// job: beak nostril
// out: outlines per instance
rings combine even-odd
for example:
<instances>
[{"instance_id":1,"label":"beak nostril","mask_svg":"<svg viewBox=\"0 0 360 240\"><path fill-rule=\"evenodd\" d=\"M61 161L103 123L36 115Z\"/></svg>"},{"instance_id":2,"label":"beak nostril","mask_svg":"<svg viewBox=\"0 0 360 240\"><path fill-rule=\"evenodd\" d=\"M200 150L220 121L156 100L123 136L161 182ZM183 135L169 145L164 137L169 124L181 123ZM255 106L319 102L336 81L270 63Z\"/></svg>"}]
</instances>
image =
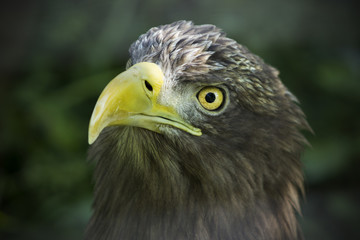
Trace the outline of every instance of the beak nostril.
<instances>
[{"instance_id":1,"label":"beak nostril","mask_svg":"<svg viewBox=\"0 0 360 240\"><path fill-rule=\"evenodd\" d=\"M145 80L145 84L146 88L150 91L153 91L153 88L149 82Z\"/></svg>"}]
</instances>

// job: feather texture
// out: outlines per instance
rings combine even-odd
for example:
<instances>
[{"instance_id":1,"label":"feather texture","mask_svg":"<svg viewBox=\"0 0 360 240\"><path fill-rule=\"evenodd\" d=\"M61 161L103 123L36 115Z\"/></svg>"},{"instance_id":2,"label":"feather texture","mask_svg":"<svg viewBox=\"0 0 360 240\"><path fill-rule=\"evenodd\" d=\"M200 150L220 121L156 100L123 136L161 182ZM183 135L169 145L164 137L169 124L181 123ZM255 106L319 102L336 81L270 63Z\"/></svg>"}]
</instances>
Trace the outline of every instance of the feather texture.
<instances>
[{"instance_id":1,"label":"feather texture","mask_svg":"<svg viewBox=\"0 0 360 240\"><path fill-rule=\"evenodd\" d=\"M294 97L279 80L277 70L268 65L212 25L195 26L190 22L183 21L151 29L137 40L130 48L131 59L129 65L144 61L157 63L163 70L169 86L173 91L185 92L189 84L209 84L221 82L228 90L228 105L220 114L207 115L189 107L182 109L181 115L195 126L202 129L203 135L198 137L164 126L162 134L139 128L114 126L106 128L89 151L89 158L95 165L95 175L94 212L87 229L86 239L196 239L288 240L302 239L295 213L300 211L299 193L303 192L303 178L300 159L306 140L299 131L303 129L311 130Z\"/></svg>"}]
</instances>

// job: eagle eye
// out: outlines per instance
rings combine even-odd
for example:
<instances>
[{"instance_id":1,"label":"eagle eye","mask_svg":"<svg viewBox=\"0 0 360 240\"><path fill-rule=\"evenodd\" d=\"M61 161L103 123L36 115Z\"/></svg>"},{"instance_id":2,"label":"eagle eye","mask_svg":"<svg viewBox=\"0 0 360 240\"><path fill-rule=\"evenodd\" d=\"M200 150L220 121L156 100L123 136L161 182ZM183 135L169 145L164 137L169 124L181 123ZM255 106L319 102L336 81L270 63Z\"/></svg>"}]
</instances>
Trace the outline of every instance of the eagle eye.
<instances>
[{"instance_id":1,"label":"eagle eye","mask_svg":"<svg viewBox=\"0 0 360 240\"><path fill-rule=\"evenodd\" d=\"M197 96L198 99L201 105L207 110L212 111L216 110L220 108L224 100L224 98L222 90L216 87L206 87L202 89L201 89Z\"/></svg>"}]
</instances>

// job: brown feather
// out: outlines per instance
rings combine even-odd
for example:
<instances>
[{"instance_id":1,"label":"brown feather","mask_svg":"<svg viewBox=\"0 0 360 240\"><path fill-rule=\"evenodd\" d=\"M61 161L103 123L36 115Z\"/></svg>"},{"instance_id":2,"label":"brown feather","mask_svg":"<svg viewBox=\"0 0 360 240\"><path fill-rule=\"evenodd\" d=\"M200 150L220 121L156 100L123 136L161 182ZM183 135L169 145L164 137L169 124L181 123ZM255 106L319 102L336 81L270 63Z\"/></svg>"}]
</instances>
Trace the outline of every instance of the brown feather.
<instances>
[{"instance_id":1,"label":"brown feather","mask_svg":"<svg viewBox=\"0 0 360 240\"><path fill-rule=\"evenodd\" d=\"M310 129L301 110L296 102L296 98L287 90L278 77L278 72L212 25L195 26L190 22L181 21L151 29L137 40L130 48L131 59L129 65L144 61L157 63L163 69L166 78L174 82L174 91L184 91L186 84L199 83L208 84L221 81L229 92L229 103L224 111L214 116L204 115L191 108L181 113L183 118L203 130L202 137L193 136L177 130L169 129L160 134L143 129L132 127L107 127L89 151L89 159L96 164L95 175L94 212L86 233L86 239L199 239L287 240L303 239L296 218L296 212L300 212L299 193L303 191L303 177L300 159L306 140L299 131L303 129Z\"/></svg>"}]
</instances>

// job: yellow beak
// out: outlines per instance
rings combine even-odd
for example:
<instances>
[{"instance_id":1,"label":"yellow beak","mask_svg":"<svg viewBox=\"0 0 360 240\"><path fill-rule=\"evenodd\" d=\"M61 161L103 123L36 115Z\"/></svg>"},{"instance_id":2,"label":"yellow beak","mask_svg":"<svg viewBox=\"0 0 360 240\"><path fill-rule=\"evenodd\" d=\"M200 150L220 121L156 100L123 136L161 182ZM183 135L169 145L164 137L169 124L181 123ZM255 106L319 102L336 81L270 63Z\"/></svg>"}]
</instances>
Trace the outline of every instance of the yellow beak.
<instances>
[{"instance_id":1,"label":"yellow beak","mask_svg":"<svg viewBox=\"0 0 360 240\"><path fill-rule=\"evenodd\" d=\"M153 63L141 62L133 66L113 79L105 88L101 94L97 102L92 114L89 127L89 135L88 140L90 145L97 139L103 129L108 126L119 125L124 125L140 127L160 133L159 126L164 125L168 125L185 131L191 134L198 136L202 134L200 129L194 127L183 120L172 107L168 106L160 105L157 100L164 81L164 76L162 71L159 66Z\"/></svg>"}]
</instances>

